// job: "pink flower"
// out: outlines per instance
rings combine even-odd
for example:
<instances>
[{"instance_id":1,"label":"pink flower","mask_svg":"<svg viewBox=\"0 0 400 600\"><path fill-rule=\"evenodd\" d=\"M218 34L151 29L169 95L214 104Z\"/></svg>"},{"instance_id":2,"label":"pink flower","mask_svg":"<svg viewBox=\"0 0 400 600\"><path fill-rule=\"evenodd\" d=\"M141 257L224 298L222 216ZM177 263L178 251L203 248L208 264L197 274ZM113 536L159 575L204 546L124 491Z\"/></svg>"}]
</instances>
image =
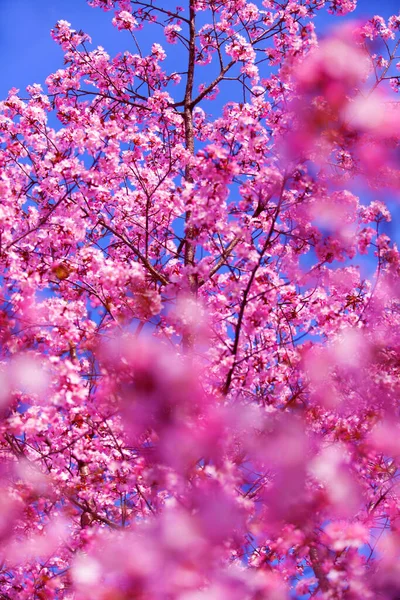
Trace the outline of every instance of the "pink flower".
<instances>
[{"instance_id":1,"label":"pink flower","mask_svg":"<svg viewBox=\"0 0 400 600\"><path fill-rule=\"evenodd\" d=\"M120 30L127 29L125 30L133 31L137 26L137 22L131 13L125 10L116 13L116 15L112 21L113 25L117 27Z\"/></svg>"},{"instance_id":2,"label":"pink flower","mask_svg":"<svg viewBox=\"0 0 400 600\"><path fill-rule=\"evenodd\" d=\"M325 535L327 536L329 545L336 551L341 551L348 547L360 548L362 545L367 543L369 539L369 533L367 528L360 523L332 522L325 527Z\"/></svg>"},{"instance_id":3,"label":"pink flower","mask_svg":"<svg viewBox=\"0 0 400 600\"><path fill-rule=\"evenodd\" d=\"M172 44L176 44L179 31L181 31L182 28L177 24L173 24L166 26L164 29L164 33L168 42Z\"/></svg>"}]
</instances>

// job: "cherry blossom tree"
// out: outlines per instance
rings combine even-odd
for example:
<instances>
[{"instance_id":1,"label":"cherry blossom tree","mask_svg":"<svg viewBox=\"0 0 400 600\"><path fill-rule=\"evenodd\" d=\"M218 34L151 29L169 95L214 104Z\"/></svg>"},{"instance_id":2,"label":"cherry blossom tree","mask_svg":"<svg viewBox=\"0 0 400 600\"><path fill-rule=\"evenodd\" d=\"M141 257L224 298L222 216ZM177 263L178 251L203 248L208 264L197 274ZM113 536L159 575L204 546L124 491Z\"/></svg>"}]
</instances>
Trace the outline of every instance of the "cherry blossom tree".
<instances>
[{"instance_id":1,"label":"cherry blossom tree","mask_svg":"<svg viewBox=\"0 0 400 600\"><path fill-rule=\"evenodd\" d=\"M364 600L399 598L400 492L398 488L400 363L400 252L388 235L391 216L387 204L399 191L400 112L398 107L400 16L362 21L332 21L331 34L318 37L314 23L319 11L342 16L355 10L357 0L185 0L182 6L151 0L89 0L93 9L109 10L113 24L129 41L130 50L111 58L102 47L93 48L88 35L59 20L51 35L65 53L65 67L48 77L45 90L39 85L28 86L26 98L14 88L0 105L1 410L0 517L1 552L0 597L4 599L151 600L281 600L292 597Z\"/></svg>"}]
</instances>

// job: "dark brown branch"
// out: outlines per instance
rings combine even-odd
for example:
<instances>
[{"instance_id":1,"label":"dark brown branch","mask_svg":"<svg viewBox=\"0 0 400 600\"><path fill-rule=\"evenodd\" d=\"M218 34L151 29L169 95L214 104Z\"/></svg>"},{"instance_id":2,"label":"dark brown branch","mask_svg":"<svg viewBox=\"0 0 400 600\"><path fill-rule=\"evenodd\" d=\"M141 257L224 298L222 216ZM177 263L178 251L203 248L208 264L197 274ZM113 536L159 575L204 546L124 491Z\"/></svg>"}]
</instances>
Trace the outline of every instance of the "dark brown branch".
<instances>
[{"instance_id":1,"label":"dark brown branch","mask_svg":"<svg viewBox=\"0 0 400 600\"><path fill-rule=\"evenodd\" d=\"M196 33L195 18L196 12L194 6L194 0L190 0L189 37L189 50L187 76L184 101L184 108L183 115L185 130L185 144L191 155L195 153L194 142L193 109L192 102L195 67L195 59L196 49L195 45ZM186 227L184 265L188 267L194 267L195 263L196 245L196 230L190 223L192 211L188 209L185 216ZM198 278L194 273L190 273L188 278L189 282L189 287L192 294L196 295L198 288ZM193 337L191 333L184 334L182 342L185 349L189 349L193 344ZM190 171L190 167L188 165L185 170L185 178L189 183L193 183L193 178Z\"/></svg>"},{"instance_id":2,"label":"dark brown branch","mask_svg":"<svg viewBox=\"0 0 400 600\"><path fill-rule=\"evenodd\" d=\"M243 295L243 299L240 308L237 322L235 332L234 344L232 350L233 357L236 358L239 346L240 335L245 309L250 291L258 269L261 265L264 255L271 242L272 236L275 230L275 226L279 213L282 201L282 199L286 178L285 178L282 184L280 195L269 230L267 237L262 247L258 261L252 272ZM236 362L235 359L228 373L225 385L222 390L223 395L227 395L231 384L235 368L236 368ZM257 213L258 209L257 209L255 214Z\"/></svg>"},{"instance_id":3,"label":"dark brown branch","mask_svg":"<svg viewBox=\"0 0 400 600\"><path fill-rule=\"evenodd\" d=\"M157 281L166 286L169 283L167 278L154 268L150 262L139 250L139 249L126 239L123 235L119 233L113 228L102 220L100 220L99 223L114 235L118 238L132 250L136 254L138 258Z\"/></svg>"},{"instance_id":4,"label":"dark brown branch","mask_svg":"<svg viewBox=\"0 0 400 600\"><path fill-rule=\"evenodd\" d=\"M90 508L89 503L83 503L79 501L72 497L69 497L70 501L79 508L85 513L91 516L95 520L102 522L111 528L117 530L121 528L108 518L101 515L94 510Z\"/></svg>"},{"instance_id":5,"label":"dark brown branch","mask_svg":"<svg viewBox=\"0 0 400 600\"><path fill-rule=\"evenodd\" d=\"M318 581L319 587L323 593L329 589L329 582L323 570L321 565L320 560L317 549L312 546L309 553L312 566L315 576Z\"/></svg>"}]
</instances>

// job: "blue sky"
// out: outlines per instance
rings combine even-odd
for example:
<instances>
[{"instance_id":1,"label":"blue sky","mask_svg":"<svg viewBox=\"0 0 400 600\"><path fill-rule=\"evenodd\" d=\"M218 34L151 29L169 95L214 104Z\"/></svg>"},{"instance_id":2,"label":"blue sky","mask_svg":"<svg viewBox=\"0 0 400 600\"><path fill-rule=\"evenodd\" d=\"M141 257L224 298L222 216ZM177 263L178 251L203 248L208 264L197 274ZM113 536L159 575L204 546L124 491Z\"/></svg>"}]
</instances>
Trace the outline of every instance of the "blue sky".
<instances>
[{"instance_id":1,"label":"blue sky","mask_svg":"<svg viewBox=\"0 0 400 600\"><path fill-rule=\"evenodd\" d=\"M105 13L99 9L91 9L84 0L0 0L0 53L1 59L0 98L4 98L11 87L18 87L23 92L28 84L43 83L48 74L63 66L63 57L61 49L54 43L50 36L50 30L59 19L64 19L72 23L73 29L82 29L92 37L94 45L101 45L112 55L127 49L133 51L131 37L125 32L117 32L111 23L112 13ZM399 0L359 0L359 6L354 16L381 14L385 16L399 12ZM326 26L340 22L339 18L326 18L326 11L320 11L317 25ZM164 7L174 7L178 0L164 0L159 2ZM152 41L161 41L159 31L153 27L149 30L155 37Z\"/></svg>"},{"instance_id":2,"label":"blue sky","mask_svg":"<svg viewBox=\"0 0 400 600\"><path fill-rule=\"evenodd\" d=\"M106 13L99 9L90 8L84 0L0 0L0 55L2 59L0 82L0 97L4 98L11 87L18 87L21 91L22 95L27 85L33 83L43 83L47 75L63 67L63 52L51 38L50 31L59 18L69 21L76 30L82 29L90 35L95 46L101 45L113 55L127 48L132 42L126 33L119 33L111 24L112 13Z\"/></svg>"},{"instance_id":3,"label":"blue sky","mask_svg":"<svg viewBox=\"0 0 400 600\"><path fill-rule=\"evenodd\" d=\"M113 27L111 21L113 13L90 8L85 0L0 0L0 54L1 58L0 91L0 99L5 98L11 87L20 88L20 94L24 98L26 86L33 83L44 83L47 76L63 66L63 52L50 36L50 31L59 18L69 21L76 30L82 29L91 36L94 47L101 44L111 56L125 50L136 52L130 33L120 32ZM357 10L345 19L368 18L376 13L386 17L399 12L399 0L359 0ZM155 41L161 42L167 51L169 58L165 67L169 70L179 69L177 62L181 57L177 54L178 47L167 44L159 28L151 26L138 34L141 43L148 47ZM325 10L320 10L316 22L317 30L325 31L342 24L345 18L329 16ZM377 198L388 201L386 190L371 193L364 189L361 193L365 202ZM177 5L177 0L159 0L159 5L173 9ZM206 110L219 109L222 101L231 100L221 93L218 102L211 107L207 106ZM393 223L386 227L388 234L398 240L397 228ZM398 205L391 203L391 209L398 214Z\"/></svg>"},{"instance_id":4,"label":"blue sky","mask_svg":"<svg viewBox=\"0 0 400 600\"><path fill-rule=\"evenodd\" d=\"M69 21L76 30L82 29L92 37L93 46L102 45L111 56L125 50L136 51L130 34L124 31L120 32L112 26L111 20L114 13L91 8L85 0L0 0L0 53L1 59L0 86L0 99L4 99L12 86L20 89L20 95L24 98L26 86L33 83L44 83L47 76L63 66L63 52L50 36L50 31L59 18ZM387 17L399 13L399 0L358 0L358 9L346 18L329 16L325 10L319 11L316 22L317 30L325 31L338 26L346 19L367 18L377 14ZM160 28L149 26L139 33L138 38L146 51L154 41L162 43L168 54L166 69L179 70L179 47L167 45ZM228 91L228 99L222 92L219 101L211 106L207 105L206 110L219 109L222 103L231 99ZM173 9L179 1L176 0L158 0L160 5ZM374 198L382 194L381 199L387 200L386 192L382 190L381 194L373 193ZM393 236L393 225L390 225L387 232ZM367 200L369 194L363 190ZM174 95L178 96L178 87Z\"/></svg>"}]
</instances>

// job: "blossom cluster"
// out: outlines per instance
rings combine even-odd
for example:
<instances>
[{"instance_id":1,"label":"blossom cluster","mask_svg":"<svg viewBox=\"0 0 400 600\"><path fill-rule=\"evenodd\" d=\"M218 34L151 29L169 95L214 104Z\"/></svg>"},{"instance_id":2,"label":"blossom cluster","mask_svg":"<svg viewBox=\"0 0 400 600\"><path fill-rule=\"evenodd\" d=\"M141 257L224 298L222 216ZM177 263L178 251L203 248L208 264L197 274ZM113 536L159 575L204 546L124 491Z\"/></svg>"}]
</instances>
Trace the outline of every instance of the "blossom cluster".
<instances>
[{"instance_id":1,"label":"blossom cluster","mask_svg":"<svg viewBox=\"0 0 400 600\"><path fill-rule=\"evenodd\" d=\"M0 104L0 257L1 266L0 344L0 596L12 600L284 600L291 598L390 600L399 596L400 495L398 491L400 363L400 250L391 238L389 201L399 196L400 113L393 94L400 26L399 16L351 23L320 40L314 18L320 9L339 16L355 10L356 0L253 0L187 0L182 7L145 0L90 0L89 4L109 12L117 30L149 30L150 46L113 57L66 21L59 21L51 34L66 54L64 67L21 94L14 88ZM168 59L170 43L177 46L173 67ZM161 27L165 36L150 38Z\"/></svg>"}]
</instances>

